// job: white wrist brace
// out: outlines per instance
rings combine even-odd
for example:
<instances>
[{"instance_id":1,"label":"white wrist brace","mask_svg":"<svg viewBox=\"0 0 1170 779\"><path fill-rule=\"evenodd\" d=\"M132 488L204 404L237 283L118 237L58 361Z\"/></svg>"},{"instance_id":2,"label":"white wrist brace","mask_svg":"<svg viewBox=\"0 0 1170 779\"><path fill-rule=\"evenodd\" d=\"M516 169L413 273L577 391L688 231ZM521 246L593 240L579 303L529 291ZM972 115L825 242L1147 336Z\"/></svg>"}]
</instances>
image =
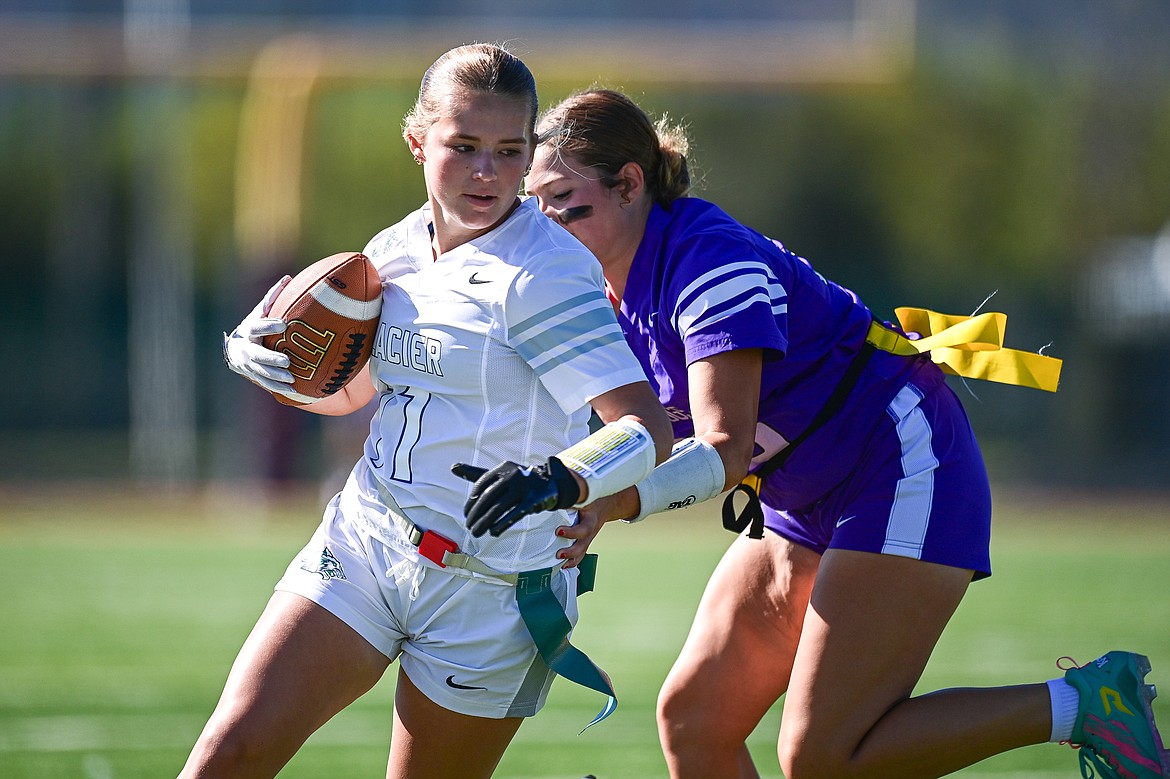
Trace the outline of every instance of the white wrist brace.
<instances>
[{"instance_id":1,"label":"white wrist brace","mask_svg":"<svg viewBox=\"0 0 1170 779\"><path fill-rule=\"evenodd\" d=\"M656 456L654 441L648 430L640 424L629 419L622 419L605 425L591 435L556 455L565 466L582 477L588 486L588 493L581 505L618 492L646 477L654 468Z\"/></svg>"},{"instance_id":2,"label":"white wrist brace","mask_svg":"<svg viewBox=\"0 0 1170 779\"><path fill-rule=\"evenodd\" d=\"M670 458L652 471L648 477L636 484L641 504L638 516L622 521L637 522L654 513L681 508L713 498L724 490L725 470L721 457L714 447L702 439L688 438L675 444Z\"/></svg>"}]
</instances>

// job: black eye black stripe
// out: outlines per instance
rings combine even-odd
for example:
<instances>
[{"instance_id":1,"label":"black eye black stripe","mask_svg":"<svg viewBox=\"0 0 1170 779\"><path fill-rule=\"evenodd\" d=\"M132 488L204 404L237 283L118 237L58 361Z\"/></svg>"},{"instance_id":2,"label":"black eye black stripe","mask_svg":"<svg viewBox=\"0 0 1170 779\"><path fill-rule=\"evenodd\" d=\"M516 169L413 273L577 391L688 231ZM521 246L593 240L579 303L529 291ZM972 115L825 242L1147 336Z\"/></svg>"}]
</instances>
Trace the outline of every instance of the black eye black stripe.
<instances>
[{"instance_id":1,"label":"black eye black stripe","mask_svg":"<svg viewBox=\"0 0 1170 779\"><path fill-rule=\"evenodd\" d=\"M576 221L591 216L593 211L593 207L589 205L582 205L569 208L558 213L558 218L564 226Z\"/></svg>"}]
</instances>

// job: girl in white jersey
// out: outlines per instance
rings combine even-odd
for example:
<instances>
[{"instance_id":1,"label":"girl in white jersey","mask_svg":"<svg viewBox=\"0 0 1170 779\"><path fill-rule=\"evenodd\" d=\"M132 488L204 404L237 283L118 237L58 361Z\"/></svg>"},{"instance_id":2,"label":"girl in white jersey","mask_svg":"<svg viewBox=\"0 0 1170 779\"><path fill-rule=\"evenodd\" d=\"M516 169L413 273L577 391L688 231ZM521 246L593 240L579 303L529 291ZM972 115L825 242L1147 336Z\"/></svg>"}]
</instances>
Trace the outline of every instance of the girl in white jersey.
<instances>
[{"instance_id":1,"label":"girl in white jersey","mask_svg":"<svg viewBox=\"0 0 1170 779\"><path fill-rule=\"evenodd\" d=\"M289 567L234 665L219 704L187 762L182 776L274 776L316 729L374 685L394 659L400 659L388 777L489 777L521 722L541 708L555 671L609 694L608 679L566 641L575 616L581 559L554 530L573 521L573 507L630 486L670 454L670 423L621 335L595 260L579 242L516 196L534 150L535 84L525 64L495 45L470 45L443 54L424 75L417 102L404 123L404 138L424 174L429 198L423 207L374 237L365 248L384 281L382 313L372 359L365 371L337 394L304 407L318 414L347 415L377 398L369 439L344 489L331 501L312 540ZM283 322L264 317L286 277L225 341L228 366L272 392L288 393L287 358L259 346L261 336L283 330ZM590 406L607 425L589 436Z\"/></svg>"}]
</instances>

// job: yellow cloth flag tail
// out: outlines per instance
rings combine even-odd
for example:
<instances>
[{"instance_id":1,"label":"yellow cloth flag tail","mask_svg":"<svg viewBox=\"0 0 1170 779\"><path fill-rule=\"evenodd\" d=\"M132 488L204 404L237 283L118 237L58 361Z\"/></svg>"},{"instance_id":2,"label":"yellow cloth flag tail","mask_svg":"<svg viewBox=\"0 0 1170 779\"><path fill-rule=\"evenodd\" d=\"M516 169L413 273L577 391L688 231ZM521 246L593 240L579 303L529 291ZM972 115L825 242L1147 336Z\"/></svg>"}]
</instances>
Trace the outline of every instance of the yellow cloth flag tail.
<instances>
[{"instance_id":1,"label":"yellow cloth flag tail","mask_svg":"<svg viewBox=\"0 0 1170 779\"><path fill-rule=\"evenodd\" d=\"M1062 361L1048 356L1003 347L1007 318L1003 313L989 312L973 316L947 315L921 308L901 307L894 311L904 332L920 334L918 339L908 338L875 322L871 326L866 340L876 348L904 356L911 356L929 352L931 359L947 373L969 378L986 380L1055 392L1058 386Z\"/></svg>"}]
</instances>

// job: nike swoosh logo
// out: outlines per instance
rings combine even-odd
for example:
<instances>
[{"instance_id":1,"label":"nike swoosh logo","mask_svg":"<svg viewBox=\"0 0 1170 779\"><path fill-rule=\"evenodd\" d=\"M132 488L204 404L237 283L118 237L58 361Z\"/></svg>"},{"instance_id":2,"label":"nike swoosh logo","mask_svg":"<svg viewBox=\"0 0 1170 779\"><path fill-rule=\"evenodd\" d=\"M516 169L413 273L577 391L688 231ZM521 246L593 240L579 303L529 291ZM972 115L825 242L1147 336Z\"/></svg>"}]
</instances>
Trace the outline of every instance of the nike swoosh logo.
<instances>
[{"instance_id":1,"label":"nike swoosh logo","mask_svg":"<svg viewBox=\"0 0 1170 779\"><path fill-rule=\"evenodd\" d=\"M468 686L460 684L455 682L453 674L446 677L446 684L452 688L462 690L486 690L486 687Z\"/></svg>"},{"instance_id":2,"label":"nike swoosh logo","mask_svg":"<svg viewBox=\"0 0 1170 779\"><path fill-rule=\"evenodd\" d=\"M856 515L851 515L851 516L839 519L836 523L836 527L838 528L849 521L856 517Z\"/></svg>"},{"instance_id":3,"label":"nike swoosh logo","mask_svg":"<svg viewBox=\"0 0 1170 779\"><path fill-rule=\"evenodd\" d=\"M482 284L489 283L493 280L489 279L481 279L477 278L477 271L471 275L469 279L469 283L474 284Z\"/></svg>"}]
</instances>

